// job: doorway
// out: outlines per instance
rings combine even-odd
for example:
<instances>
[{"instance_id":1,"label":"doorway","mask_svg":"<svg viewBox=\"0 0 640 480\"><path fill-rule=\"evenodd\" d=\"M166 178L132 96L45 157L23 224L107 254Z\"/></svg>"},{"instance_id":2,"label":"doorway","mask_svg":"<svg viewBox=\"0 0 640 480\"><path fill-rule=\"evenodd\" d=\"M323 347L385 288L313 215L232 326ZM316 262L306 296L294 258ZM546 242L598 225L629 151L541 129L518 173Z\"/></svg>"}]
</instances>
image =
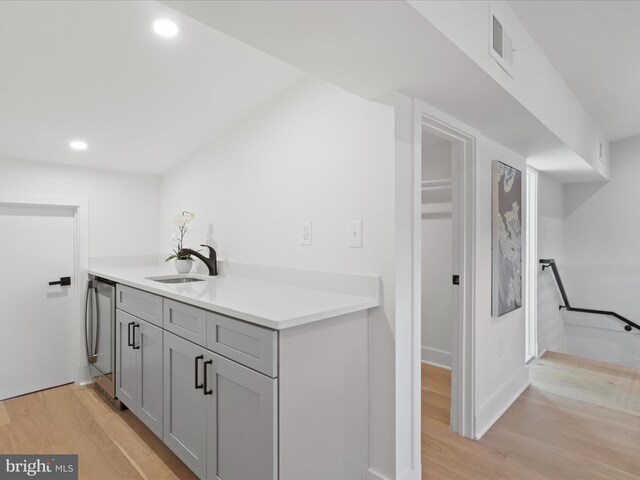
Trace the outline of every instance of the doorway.
<instances>
[{"instance_id":1,"label":"doorway","mask_svg":"<svg viewBox=\"0 0 640 480\"><path fill-rule=\"evenodd\" d=\"M421 308L422 412L422 421L425 434L429 435L439 425L443 429L452 425L451 410L451 376L453 341L454 303L458 299L454 298L453 225L453 165L454 145L452 141L425 128L421 135L422 150L421 199L422 236L421 245ZM423 452L425 463L429 461L428 452Z\"/></svg>"},{"instance_id":2,"label":"doorway","mask_svg":"<svg viewBox=\"0 0 640 480\"><path fill-rule=\"evenodd\" d=\"M475 308L476 192L476 140L480 134L449 115L419 100L397 92L394 100L396 125L395 162L395 210L396 282L395 286L396 350L398 354L396 366L396 398L405 408L396 407L404 414L396 416L396 444L405 446L397 449L396 461L402 464L403 478L420 478L423 456L423 446L421 334L422 326L421 308L422 292L422 130L427 130L452 142L452 174L453 270L459 281L454 290L451 363L451 400L450 426L445 429L468 438L476 438L475 365Z\"/></svg>"},{"instance_id":3,"label":"doorway","mask_svg":"<svg viewBox=\"0 0 640 480\"><path fill-rule=\"evenodd\" d=\"M84 297L78 294L78 279L86 276L88 267L88 207L85 199L20 195L0 195L0 229L3 233L0 243L0 257L3 267L3 275L0 279L0 300L4 310L0 318L0 377L3 381L0 387L0 400L72 382L86 383L89 377L86 359L80 353L79 345L84 336L79 317L84 307Z\"/></svg>"},{"instance_id":4,"label":"doorway","mask_svg":"<svg viewBox=\"0 0 640 480\"><path fill-rule=\"evenodd\" d=\"M472 220L473 164L475 145L473 138L423 111L420 115L420 131L415 134L418 141L414 148L416 156L414 175L420 177L420 216L415 227L419 232L419 251L414 253L414 261L420 274L420 316L416 321L420 323L421 357L431 367L425 367L428 371L435 372L434 368L443 368L451 371L439 372L436 377L449 377L450 429L463 436L473 438L475 430L473 378L473 359L472 310L473 280ZM426 380L421 367L421 378Z\"/></svg>"},{"instance_id":5,"label":"doorway","mask_svg":"<svg viewBox=\"0 0 640 480\"><path fill-rule=\"evenodd\" d=\"M433 366L450 370L452 358L453 291L454 287L452 280L453 274L452 166L453 145L451 141L423 129L422 136L422 269L422 336L422 361Z\"/></svg>"},{"instance_id":6,"label":"doorway","mask_svg":"<svg viewBox=\"0 0 640 480\"><path fill-rule=\"evenodd\" d=\"M71 280L74 264L75 212L72 208L11 205L0 205L0 229L3 233L0 246L3 275L0 281L0 302L3 306L3 313L0 319L0 379L0 400L67 383L74 382L74 345L73 341L74 285L60 280L67 277Z\"/></svg>"}]
</instances>

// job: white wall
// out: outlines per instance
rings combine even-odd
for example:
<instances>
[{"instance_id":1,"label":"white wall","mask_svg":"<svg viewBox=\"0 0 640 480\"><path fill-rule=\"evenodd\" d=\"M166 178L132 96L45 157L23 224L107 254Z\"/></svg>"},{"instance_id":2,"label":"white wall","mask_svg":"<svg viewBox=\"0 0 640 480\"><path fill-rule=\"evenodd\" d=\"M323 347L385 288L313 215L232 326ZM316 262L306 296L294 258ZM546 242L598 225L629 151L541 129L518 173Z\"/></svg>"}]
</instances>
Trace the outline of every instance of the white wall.
<instances>
[{"instance_id":1,"label":"white wall","mask_svg":"<svg viewBox=\"0 0 640 480\"><path fill-rule=\"evenodd\" d=\"M422 224L422 361L451 368L453 302L452 269L453 260L452 233L453 227L451 205L451 191L436 195L431 194L423 195L423 205L429 205L429 214L423 211ZM452 147L451 142L423 132L422 180L452 180Z\"/></svg>"},{"instance_id":2,"label":"white wall","mask_svg":"<svg viewBox=\"0 0 640 480\"><path fill-rule=\"evenodd\" d=\"M381 274L383 283L383 306L372 315L371 334L372 369L371 382L371 457L382 475L393 478L395 461L394 296L394 112L392 107L371 103L322 81L305 80L266 106L246 121L217 139L193 158L163 176L162 238L169 239L172 215L186 209L197 213L189 244L212 243L221 258L250 263L329 271ZM351 219L363 219L363 248L356 249L347 247L347 222ZM312 221L312 246L301 246L299 238L299 223L304 220ZM165 251L170 247L167 239L160 247Z\"/></svg>"},{"instance_id":3,"label":"white wall","mask_svg":"<svg viewBox=\"0 0 640 480\"><path fill-rule=\"evenodd\" d=\"M565 265L564 212L564 189L563 185L539 171L538 180L538 258L554 258L561 270ZM538 333L538 351L541 355L545 350L564 352L565 330L563 317L557 306L563 303L550 268L543 272L539 264L536 263L538 287L537 311L538 317L537 329Z\"/></svg>"},{"instance_id":4,"label":"white wall","mask_svg":"<svg viewBox=\"0 0 640 480\"><path fill-rule=\"evenodd\" d=\"M499 160L523 172L523 181L522 212L525 213L526 185L524 177L526 162L523 157L482 136L478 136L476 156L476 192L475 196L476 222L475 322L476 414L477 435L481 436L529 384L528 368L525 363L525 308L519 308L500 317L493 317L491 308L492 276L492 160ZM522 237L526 239L526 220L523 215L522 224L523 228ZM501 353L500 344L504 347Z\"/></svg>"},{"instance_id":5,"label":"white wall","mask_svg":"<svg viewBox=\"0 0 640 480\"><path fill-rule=\"evenodd\" d=\"M611 144L611 180L607 183L572 185L565 186L565 223L566 265L560 269L571 306L614 311L640 324L640 305L637 300L640 289L640 258L638 251L640 198L638 191L638 180L640 176L640 136ZM610 318L594 315L572 313L566 316L566 320L572 323L581 323L583 327L572 326L567 332L567 353L623 363L625 358L636 355L639 340L637 334L628 334L625 343L618 342L617 338L623 324ZM633 345L628 345L629 335L634 335Z\"/></svg>"},{"instance_id":6,"label":"white wall","mask_svg":"<svg viewBox=\"0 0 640 480\"><path fill-rule=\"evenodd\" d=\"M161 182L159 176L123 173L67 166L62 166L23 160L0 159L0 192L9 194L66 197L83 197L88 200L89 212L89 257L157 255L158 239L160 232Z\"/></svg>"}]
</instances>

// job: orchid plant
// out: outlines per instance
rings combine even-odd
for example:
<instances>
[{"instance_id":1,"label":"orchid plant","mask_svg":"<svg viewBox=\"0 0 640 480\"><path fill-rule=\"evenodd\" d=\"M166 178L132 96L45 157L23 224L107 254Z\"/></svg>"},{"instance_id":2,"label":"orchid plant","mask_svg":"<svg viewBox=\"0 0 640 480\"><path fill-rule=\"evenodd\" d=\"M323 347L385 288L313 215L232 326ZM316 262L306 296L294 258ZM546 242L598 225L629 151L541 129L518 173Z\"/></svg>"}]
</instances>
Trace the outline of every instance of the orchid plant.
<instances>
[{"instance_id":1,"label":"orchid plant","mask_svg":"<svg viewBox=\"0 0 640 480\"><path fill-rule=\"evenodd\" d=\"M179 230L173 234L171 238L176 240L176 245L173 249L173 253L166 258L165 261L176 260L189 260L193 258L191 254L182 254L178 253L184 248L184 240L185 236L189 231L188 225L195 219L195 214L192 212L184 211L180 214L175 216L173 222L176 227Z\"/></svg>"}]
</instances>

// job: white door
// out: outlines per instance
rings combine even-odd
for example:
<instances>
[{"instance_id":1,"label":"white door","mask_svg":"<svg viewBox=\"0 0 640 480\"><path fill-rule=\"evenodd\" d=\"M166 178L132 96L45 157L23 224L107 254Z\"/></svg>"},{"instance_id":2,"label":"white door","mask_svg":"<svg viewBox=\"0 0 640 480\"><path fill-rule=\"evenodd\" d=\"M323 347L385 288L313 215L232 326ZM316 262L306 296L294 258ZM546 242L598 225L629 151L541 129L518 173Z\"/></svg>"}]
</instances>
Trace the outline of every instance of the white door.
<instances>
[{"instance_id":1,"label":"white door","mask_svg":"<svg viewBox=\"0 0 640 480\"><path fill-rule=\"evenodd\" d=\"M0 400L67 383L74 381L73 368L74 341L73 320L74 289L77 279L73 278L75 239L74 209L59 207L0 205ZM49 282L56 281L61 277L71 277L71 286L49 286Z\"/></svg>"}]
</instances>

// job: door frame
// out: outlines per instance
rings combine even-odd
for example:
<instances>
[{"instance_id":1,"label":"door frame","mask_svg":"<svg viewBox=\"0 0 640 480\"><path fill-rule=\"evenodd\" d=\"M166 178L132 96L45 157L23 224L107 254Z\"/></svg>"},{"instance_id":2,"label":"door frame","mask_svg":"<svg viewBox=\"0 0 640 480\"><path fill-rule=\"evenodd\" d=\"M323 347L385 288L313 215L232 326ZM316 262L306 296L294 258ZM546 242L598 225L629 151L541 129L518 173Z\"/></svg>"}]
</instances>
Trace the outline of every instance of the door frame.
<instances>
[{"instance_id":1,"label":"door frame","mask_svg":"<svg viewBox=\"0 0 640 480\"><path fill-rule=\"evenodd\" d=\"M12 206L49 207L60 207L72 209L74 213L74 245L73 288L73 329L76 334L73 342L74 348L73 356L74 360L74 379L76 384L86 384L91 382L87 360L82 348L84 344L83 335L84 335L82 318L84 311L84 298L81 292L85 283L79 280L87 278L89 265L88 232L88 202L86 198L80 197L66 197L5 194L0 194L0 205Z\"/></svg>"},{"instance_id":2,"label":"door frame","mask_svg":"<svg viewBox=\"0 0 640 480\"><path fill-rule=\"evenodd\" d=\"M525 229L526 235L524 264L526 277L525 290L526 299L525 304L525 323L527 343L525 350L527 363L538 357L539 352L537 322L537 286L538 264L538 184L539 176L538 171L530 166L525 169L526 186Z\"/></svg>"},{"instance_id":3,"label":"door frame","mask_svg":"<svg viewBox=\"0 0 640 480\"><path fill-rule=\"evenodd\" d=\"M453 255L460 260L459 271L461 282L458 292L458 314L453 323L452 382L452 429L464 437L475 438L476 433L475 376L475 237L476 215L475 209L476 143L479 133L450 116L418 99L396 92L394 101L395 113L395 239L396 259L395 309L396 327L396 474L397 478L420 479L422 470L421 411L421 232L422 228L421 199L422 142L420 133L425 126L453 141L454 145L459 145L457 155L459 159L453 178L456 190L452 205L455 210L454 235L458 241L454 244Z\"/></svg>"},{"instance_id":4,"label":"door frame","mask_svg":"<svg viewBox=\"0 0 640 480\"><path fill-rule=\"evenodd\" d=\"M414 177L415 198L419 203L413 216L414 241L416 245L413 263L416 267L416 280L414 284L414 316L413 321L416 325L416 331L420 332L422 321L421 309L422 237L421 196L422 162L422 131L426 130L452 142L452 208L453 238L453 274L460 276L460 284L454 291L454 299L452 325L451 402L451 427L453 431L467 438L475 438L474 391L474 328L473 301L474 297L475 217L474 211L475 175L475 137L469 134L463 126L454 124L440 113L417 98L414 102L414 147L413 151Z\"/></svg>"}]
</instances>

